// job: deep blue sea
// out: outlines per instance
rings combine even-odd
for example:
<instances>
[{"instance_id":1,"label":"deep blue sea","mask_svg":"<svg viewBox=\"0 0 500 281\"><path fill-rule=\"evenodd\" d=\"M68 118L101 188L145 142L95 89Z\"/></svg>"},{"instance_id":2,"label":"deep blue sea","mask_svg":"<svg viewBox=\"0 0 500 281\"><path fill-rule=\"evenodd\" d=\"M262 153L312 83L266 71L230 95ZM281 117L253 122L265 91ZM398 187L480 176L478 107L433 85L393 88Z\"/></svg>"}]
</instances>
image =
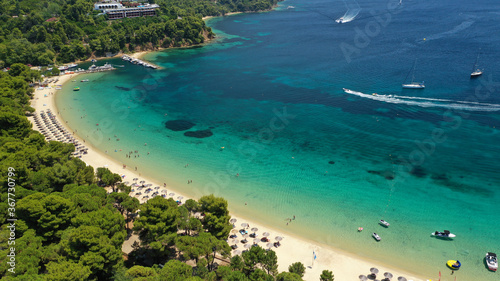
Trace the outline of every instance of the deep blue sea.
<instances>
[{"instance_id":1,"label":"deep blue sea","mask_svg":"<svg viewBox=\"0 0 500 281\"><path fill-rule=\"evenodd\" d=\"M228 198L231 211L301 236L436 279L439 270L449 276L445 263L450 259L460 259L463 267L451 277L461 280L497 280L498 276L487 271L483 258L487 251L500 252L500 130L500 35L500 1L423 1L365 1L287 0L272 12L242 14L208 20L218 39L201 47L170 50L149 54L145 58L163 67L159 70L150 70L115 59L108 62L126 65L112 72L80 76L78 80L88 78L90 83L67 83L57 98L58 108L71 127L90 143L143 174L168 183L176 189L195 197L211 193ZM411 71L418 82L425 81L425 90L403 90L400 84L411 79ZM458 236L451 242L430 237L431 232L446 229ZM479 79L469 79L478 54L478 66L485 71ZM334 22L346 14L359 13L351 22L340 24ZM389 229L377 225L380 218L391 222ZM383 239L378 244L369 236L376 231ZM136 150L139 157L125 158L126 152ZM287 226L285 219L294 216L296 220ZM82 89L78 92L71 91L76 84Z\"/></svg>"}]
</instances>

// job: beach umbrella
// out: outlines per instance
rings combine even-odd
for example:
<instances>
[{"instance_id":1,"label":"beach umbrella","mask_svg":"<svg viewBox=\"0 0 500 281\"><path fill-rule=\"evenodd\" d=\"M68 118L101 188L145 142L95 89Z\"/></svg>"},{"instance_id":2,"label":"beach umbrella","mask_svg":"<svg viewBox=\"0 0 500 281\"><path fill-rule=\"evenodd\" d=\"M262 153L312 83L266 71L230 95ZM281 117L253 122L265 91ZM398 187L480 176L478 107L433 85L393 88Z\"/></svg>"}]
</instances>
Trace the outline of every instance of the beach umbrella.
<instances>
[{"instance_id":1,"label":"beach umbrella","mask_svg":"<svg viewBox=\"0 0 500 281\"><path fill-rule=\"evenodd\" d=\"M270 249L271 248L275 245L272 243L268 243L267 242L266 247Z\"/></svg>"},{"instance_id":2,"label":"beach umbrella","mask_svg":"<svg viewBox=\"0 0 500 281\"><path fill-rule=\"evenodd\" d=\"M148 184L144 185L147 186L148 186L148 187L153 185L150 183Z\"/></svg>"},{"instance_id":3,"label":"beach umbrella","mask_svg":"<svg viewBox=\"0 0 500 281\"><path fill-rule=\"evenodd\" d=\"M137 178L133 178L133 181L137 181L139 179Z\"/></svg>"},{"instance_id":4,"label":"beach umbrella","mask_svg":"<svg viewBox=\"0 0 500 281\"><path fill-rule=\"evenodd\" d=\"M156 186L156 187L153 188L155 189L160 189L160 186Z\"/></svg>"},{"instance_id":5,"label":"beach umbrella","mask_svg":"<svg viewBox=\"0 0 500 281\"><path fill-rule=\"evenodd\" d=\"M231 233L236 233L239 231L237 229L233 229L232 228Z\"/></svg>"},{"instance_id":6,"label":"beach umbrella","mask_svg":"<svg viewBox=\"0 0 500 281\"><path fill-rule=\"evenodd\" d=\"M169 196L175 196L175 193L169 193Z\"/></svg>"},{"instance_id":7,"label":"beach umbrella","mask_svg":"<svg viewBox=\"0 0 500 281\"><path fill-rule=\"evenodd\" d=\"M238 239L234 239L230 242L235 245L238 244L239 240Z\"/></svg>"},{"instance_id":8,"label":"beach umbrella","mask_svg":"<svg viewBox=\"0 0 500 281\"><path fill-rule=\"evenodd\" d=\"M373 274L376 274L380 271L376 268L370 268L370 272Z\"/></svg>"},{"instance_id":9,"label":"beach umbrella","mask_svg":"<svg viewBox=\"0 0 500 281\"><path fill-rule=\"evenodd\" d=\"M143 180L141 181L139 182L141 183L145 183L145 181Z\"/></svg>"},{"instance_id":10,"label":"beach umbrella","mask_svg":"<svg viewBox=\"0 0 500 281\"><path fill-rule=\"evenodd\" d=\"M359 279L362 281L366 281L368 279L367 276L363 275L359 275Z\"/></svg>"},{"instance_id":11,"label":"beach umbrella","mask_svg":"<svg viewBox=\"0 0 500 281\"><path fill-rule=\"evenodd\" d=\"M181 200L185 197L181 196L178 196L177 199L179 200Z\"/></svg>"},{"instance_id":12,"label":"beach umbrella","mask_svg":"<svg viewBox=\"0 0 500 281\"><path fill-rule=\"evenodd\" d=\"M276 239L274 240L278 241L282 241L283 237L279 236L278 236L274 238Z\"/></svg>"},{"instance_id":13,"label":"beach umbrella","mask_svg":"<svg viewBox=\"0 0 500 281\"><path fill-rule=\"evenodd\" d=\"M406 281L408 280L404 277L400 276L399 278L398 276L398 281Z\"/></svg>"},{"instance_id":14,"label":"beach umbrella","mask_svg":"<svg viewBox=\"0 0 500 281\"><path fill-rule=\"evenodd\" d=\"M258 229L259 228L254 227L250 230L254 232L254 235L256 231L257 233Z\"/></svg>"},{"instance_id":15,"label":"beach umbrella","mask_svg":"<svg viewBox=\"0 0 500 281\"><path fill-rule=\"evenodd\" d=\"M259 243L260 241L260 239L259 238L255 238L253 241L255 242L253 243Z\"/></svg>"},{"instance_id":16,"label":"beach umbrella","mask_svg":"<svg viewBox=\"0 0 500 281\"><path fill-rule=\"evenodd\" d=\"M231 218L229 222L233 224L238 220L235 218Z\"/></svg>"},{"instance_id":17,"label":"beach umbrella","mask_svg":"<svg viewBox=\"0 0 500 281\"><path fill-rule=\"evenodd\" d=\"M269 232L265 232L262 234L265 238L266 237L270 236L270 233Z\"/></svg>"},{"instance_id":18,"label":"beach umbrella","mask_svg":"<svg viewBox=\"0 0 500 281\"><path fill-rule=\"evenodd\" d=\"M167 190L161 190L161 193L167 193Z\"/></svg>"},{"instance_id":19,"label":"beach umbrella","mask_svg":"<svg viewBox=\"0 0 500 281\"><path fill-rule=\"evenodd\" d=\"M241 226L245 228L246 227L248 227L248 223L242 223Z\"/></svg>"},{"instance_id":20,"label":"beach umbrella","mask_svg":"<svg viewBox=\"0 0 500 281\"><path fill-rule=\"evenodd\" d=\"M385 272L384 274L384 278L385 277L390 280L393 276L393 274L389 272Z\"/></svg>"},{"instance_id":21,"label":"beach umbrella","mask_svg":"<svg viewBox=\"0 0 500 281\"><path fill-rule=\"evenodd\" d=\"M244 248L249 249L253 246L250 244L246 244L245 243Z\"/></svg>"},{"instance_id":22,"label":"beach umbrella","mask_svg":"<svg viewBox=\"0 0 500 281\"><path fill-rule=\"evenodd\" d=\"M240 250L236 250L232 253L235 255L240 255L241 253L241 251Z\"/></svg>"},{"instance_id":23,"label":"beach umbrella","mask_svg":"<svg viewBox=\"0 0 500 281\"><path fill-rule=\"evenodd\" d=\"M123 184L128 185L129 183L130 182L127 181L123 182Z\"/></svg>"}]
</instances>

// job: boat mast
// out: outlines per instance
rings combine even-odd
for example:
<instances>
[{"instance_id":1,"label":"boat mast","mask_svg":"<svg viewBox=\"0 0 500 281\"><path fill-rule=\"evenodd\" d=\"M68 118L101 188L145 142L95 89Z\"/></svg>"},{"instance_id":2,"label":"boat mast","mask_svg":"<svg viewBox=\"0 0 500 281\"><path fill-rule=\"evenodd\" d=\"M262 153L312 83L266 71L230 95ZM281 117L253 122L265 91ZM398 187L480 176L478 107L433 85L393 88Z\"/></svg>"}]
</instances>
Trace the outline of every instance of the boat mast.
<instances>
[{"instance_id":1,"label":"boat mast","mask_svg":"<svg viewBox=\"0 0 500 281\"><path fill-rule=\"evenodd\" d=\"M415 58L414 64L411 70L410 70L405 78L404 83L406 82L408 77L410 74L411 72L412 76L412 80L411 83L415 82L414 81L414 72L416 65L417 58L416 60Z\"/></svg>"},{"instance_id":2,"label":"boat mast","mask_svg":"<svg viewBox=\"0 0 500 281\"><path fill-rule=\"evenodd\" d=\"M478 53L475 63L473 67L472 73L473 72L475 72L478 68L478 63L479 53Z\"/></svg>"}]
</instances>

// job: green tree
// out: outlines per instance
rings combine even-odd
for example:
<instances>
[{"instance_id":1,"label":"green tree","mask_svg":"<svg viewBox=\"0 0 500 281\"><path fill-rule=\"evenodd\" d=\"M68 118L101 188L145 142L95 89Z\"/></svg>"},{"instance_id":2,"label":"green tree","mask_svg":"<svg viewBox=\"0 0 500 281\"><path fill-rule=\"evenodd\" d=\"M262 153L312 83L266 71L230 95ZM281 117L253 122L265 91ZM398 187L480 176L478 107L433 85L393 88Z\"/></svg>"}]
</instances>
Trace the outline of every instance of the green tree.
<instances>
[{"instance_id":1,"label":"green tree","mask_svg":"<svg viewBox=\"0 0 500 281\"><path fill-rule=\"evenodd\" d=\"M125 222L123 216L119 214L116 210L107 208L101 208L95 211L80 214L71 220L74 227L85 226L95 226L100 228L103 235L105 235L109 238L111 242L116 248L120 248L124 241L126 236L126 233L124 227Z\"/></svg>"},{"instance_id":2,"label":"green tree","mask_svg":"<svg viewBox=\"0 0 500 281\"><path fill-rule=\"evenodd\" d=\"M282 272L276 276L276 281L302 281L302 279L298 274L289 272Z\"/></svg>"},{"instance_id":3,"label":"green tree","mask_svg":"<svg viewBox=\"0 0 500 281\"><path fill-rule=\"evenodd\" d=\"M220 197L216 197L212 194L210 195L201 197L199 200L200 208L202 212L210 213L218 217L223 217L228 215L229 213L228 208L228 204L226 200Z\"/></svg>"},{"instance_id":4,"label":"green tree","mask_svg":"<svg viewBox=\"0 0 500 281\"><path fill-rule=\"evenodd\" d=\"M128 197L126 200L121 203L122 208L124 208L126 212L126 228L128 231L128 223L130 214L134 213L138 210L140 206L140 202L137 198L133 197Z\"/></svg>"},{"instance_id":5,"label":"green tree","mask_svg":"<svg viewBox=\"0 0 500 281\"><path fill-rule=\"evenodd\" d=\"M70 224L72 218L76 216L77 210L73 202L56 194L47 195L43 193L36 193L19 200L16 209L17 214L19 219L24 220L31 229L35 229L38 235L44 237L46 241L57 241L61 237L62 233Z\"/></svg>"},{"instance_id":6,"label":"green tree","mask_svg":"<svg viewBox=\"0 0 500 281\"><path fill-rule=\"evenodd\" d=\"M104 231L96 226L91 226L83 225L77 228L69 229L61 241L62 249L66 254L69 260L71 260L84 266L88 266L92 272L89 279L97 278L99 280L109 279L117 268L122 260L121 247L115 247Z\"/></svg>"},{"instance_id":7,"label":"green tree","mask_svg":"<svg viewBox=\"0 0 500 281\"><path fill-rule=\"evenodd\" d=\"M185 280L191 276L192 276L192 270L191 266L176 260L169 260L164 266L161 270L159 274L160 280L171 281L180 281Z\"/></svg>"},{"instance_id":8,"label":"green tree","mask_svg":"<svg viewBox=\"0 0 500 281\"><path fill-rule=\"evenodd\" d=\"M321 275L320 276L320 281L334 281L334 276L332 271L327 270L323 270Z\"/></svg>"},{"instance_id":9,"label":"green tree","mask_svg":"<svg viewBox=\"0 0 500 281\"><path fill-rule=\"evenodd\" d=\"M260 269L256 269L256 270L252 272L249 276L249 279L252 281L274 281L274 279L273 277L262 270Z\"/></svg>"},{"instance_id":10,"label":"green tree","mask_svg":"<svg viewBox=\"0 0 500 281\"><path fill-rule=\"evenodd\" d=\"M246 281L250 280L243 272L239 271L233 271L228 275L225 280L228 281Z\"/></svg>"},{"instance_id":11,"label":"green tree","mask_svg":"<svg viewBox=\"0 0 500 281\"><path fill-rule=\"evenodd\" d=\"M16 268L15 270L17 275L21 275L38 274L41 267L40 266L42 259L43 246L42 245L42 237L36 235L35 231L31 229L27 229L25 224L18 220L16 223L16 236L18 236L15 241L16 245L8 245L8 237L10 237L10 229L3 228L0 234L0 243L3 247L0 251L0 275L5 276L11 274L6 271L11 267L7 264L9 257L7 256L10 252L10 248L13 247L17 250L15 251L16 257Z\"/></svg>"},{"instance_id":12,"label":"green tree","mask_svg":"<svg viewBox=\"0 0 500 281\"><path fill-rule=\"evenodd\" d=\"M68 280L83 281L87 280L91 274L90 268L87 266L83 266L80 264L68 261L61 261L57 262L49 262L47 265L47 269L48 273L46 276L46 280L51 281L64 281Z\"/></svg>"},{"instance_id":13,"label":"green tree","mask_svg":"<svg viewBox=\"0 0 500 281\"><path fill-rule=\"evenodd\" d=\"M292 264L288 267L290 273L294 273L300 276L300 277L304 277L303 276L305 272L305 267L301 262L297 262Z\"/></svg>"},{"instance_id":14,"label":"green tree","mask_svg":"<svg viewBox=\"0 0 500 281\"><path fill-rule=\"evenodd\" d=\"M192 199L187 199L184 204L183 206L191 213L196 212L199 210L200 206L198 202Z\"/></svg>"},{"instance_id":15,"label":"green tree","mask_svg":"<svg viewBox=\"0 0 500 281\"><path fill-rule=\"evenodd\" d=\"M245 265L241 256L240 255L236 255L231 258L230 266L233 271L242 271Z\"/></svg>"},{"instance_id":16,"label":"green tree","mask_svg":"<svg viewBox=\"0 0 500 281\"><path fill-rule=\"evenodd\" d=\"M266 270L267 274L274 276L278 273L278 261L276 253L272 250L265 251L265 252L261 262L263 269Z\"/></svg>"},{"instance_id":17,"label":"green tree","mask_svg":"<svg viewBox=\"0 0 500 281\"><path fill-rule=\"evenodd\" d=\"M51 72L50 70L50 75L55 76L59 76L60 74L60 70L56 67L52 67ZM42 65L46 64L46 62L45 60L43 64L42 62Z\"/></svg>"},{"instance_id":18,"label":"green tree","mask_svg":"<svg viewBox=\"0 0 500 281\"><path fill-rule=\"evenodd\" d=\"M22 72L29 71L29 67L23 64L19 63L14 63L16 64L12 64L8 72L10 76L19 76Z\"/></svg>"},{"instance_id":19,"label":"green tree","mask_svg":"<svg viewBox=\"0 0 500 281\"><path fill-rule=\"evenodd\" d=\"M145 277L143 278L150 277L158 277L158 274L155 269L151 268L152 267L147 267L136 265L126 271L126 276L129 277L136 278Z\"/></svg>"},{"instance_id":20,"label":"green tree","mask_svg":"<svg viewBox=\"0 0 500 281\"><path fill-rule=\"evenodd\" d=\"M136 220L134 224L134 230L139 232L139 236L142 242L148 244L152 242L164 239L169 235L176 234L178 221L180 216L177 203L170 199L168 200L162 197L158 196L149 200L144 204L142 206L139 215L139 219Z\"/></svg>"}]
</instances>

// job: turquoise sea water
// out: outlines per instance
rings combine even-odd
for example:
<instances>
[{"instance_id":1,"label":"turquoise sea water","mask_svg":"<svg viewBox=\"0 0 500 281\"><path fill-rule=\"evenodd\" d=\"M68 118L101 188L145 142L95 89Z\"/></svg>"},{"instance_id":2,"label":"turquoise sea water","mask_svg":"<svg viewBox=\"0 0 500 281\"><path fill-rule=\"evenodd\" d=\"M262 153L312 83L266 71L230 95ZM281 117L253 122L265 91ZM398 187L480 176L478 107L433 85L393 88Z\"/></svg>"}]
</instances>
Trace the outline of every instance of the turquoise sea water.
<instances>
[{"instance_id":1,"label":"turquoise sea water","mask_svg":"<svg viewBox=\"0 0 500 281\"><path fill-rule=\"evenodd\" d=\"M495 280L497 274L486 271L483 255L488 251L500 252L499 198L500 136L499 56L500 37L493 35L500 22L500 4L494 1L442 1L430 4L404 0L402 6L392 5L400 1L358 1L362 10L353 22L338 25L333 21L346 12L344 1L290 0L272 12L248 14L212 19L209 23L219 36L217 40L202 47L173 50L149 54L145 58L165 68L155 71L125 63L118 59L109 61L126 67L112 72L77 77L78 81L88 78L88 83L68 82L57 97L57 104L64 120L90 143L143 174L168 183L184 193L197 197L211 193L228 198L232 212L270 224L278 228L373 259L437 279L438 271L448 276L445 261L458 258L464 266L452 276L460 280ZM189 131L210 130L214 135L204 138L194 138L166 128L165 121L186 120L195 124ZM416 60L416 80L426 80L426 90L401 90L401 84ZM448 229L458 237L452 242L429 237L432 231ZM479 51L479 65L486 71L480 79L468 79ZM387 230L376 223L381 218L392 223ZM378 232L383 241L376 243L369 235ZM136 150L135 158L125 158L126 152ZM285 219L294 215L297 219L287 226ZM354 90L354 94L344 93L343 88ZM361 225L365 230L359 234L356 230ZM71 91L78 84L80 92Z\"/></svg>"}]
</instances>

